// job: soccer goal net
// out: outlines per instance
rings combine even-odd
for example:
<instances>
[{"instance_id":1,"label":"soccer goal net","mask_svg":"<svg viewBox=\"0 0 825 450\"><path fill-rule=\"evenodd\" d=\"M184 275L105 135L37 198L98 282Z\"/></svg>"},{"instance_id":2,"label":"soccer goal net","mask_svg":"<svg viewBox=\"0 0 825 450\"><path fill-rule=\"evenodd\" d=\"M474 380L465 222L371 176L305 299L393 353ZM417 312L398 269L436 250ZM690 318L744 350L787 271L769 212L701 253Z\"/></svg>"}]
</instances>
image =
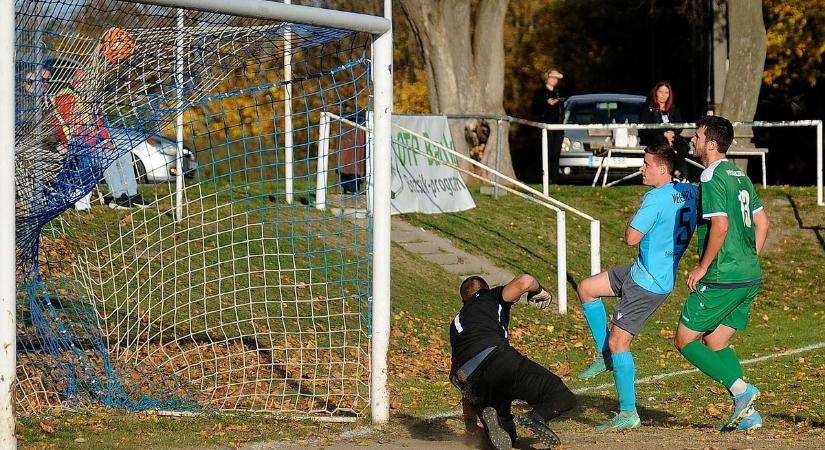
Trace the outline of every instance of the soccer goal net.
<instances>
[{"instance_id":1,"label":"soccer goal net","mask_svg":"<svg viewBox=\"0 0 825 450\"><path fill-rule=\"evenodd\" d=\"M241 410L328 417L356 417L370 406L373 217L351 216L343 209L334 214L308 206L317 174L317 128L322 110L345 116L374 109L371 51L375 34L366 27L324 27L316 21L283 20L186 9L129 1L15 0L15 76L15 147L17 290L17 411L23 415L58 406L110 406L134 410ZM367 152L361 151L353 164L368 165ZM370 170L364 170L358 182L371 186ZM262 0L238 0L235 5L270 3ZM330 186L331 193L343 194L349 186Z\"/></svg>"}]
</instances>

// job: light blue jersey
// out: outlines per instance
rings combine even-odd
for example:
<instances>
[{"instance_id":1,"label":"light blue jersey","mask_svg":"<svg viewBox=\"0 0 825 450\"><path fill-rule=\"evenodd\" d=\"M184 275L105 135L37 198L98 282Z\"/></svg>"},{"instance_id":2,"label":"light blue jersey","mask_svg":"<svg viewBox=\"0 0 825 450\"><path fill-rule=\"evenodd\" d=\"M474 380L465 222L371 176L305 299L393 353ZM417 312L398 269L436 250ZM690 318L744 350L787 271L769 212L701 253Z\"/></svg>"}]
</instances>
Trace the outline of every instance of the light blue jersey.
<instances>
[{"instance_id":1,"label":"light blue jersey","mask_svg":"<svg viewBox=\"0 0 825 450\"><path fill-rule=\"evenodd\" d=\"M639 255L633 264L630 274L636 283L651 292L659 294L668 294L672 291L676 278L678 264L690 241L696 225L698 188L688 183L673 182L650 190L644 195L641 206L631 221L630 226L644 235L639 244Z\"/></svg>"}]
</instances>

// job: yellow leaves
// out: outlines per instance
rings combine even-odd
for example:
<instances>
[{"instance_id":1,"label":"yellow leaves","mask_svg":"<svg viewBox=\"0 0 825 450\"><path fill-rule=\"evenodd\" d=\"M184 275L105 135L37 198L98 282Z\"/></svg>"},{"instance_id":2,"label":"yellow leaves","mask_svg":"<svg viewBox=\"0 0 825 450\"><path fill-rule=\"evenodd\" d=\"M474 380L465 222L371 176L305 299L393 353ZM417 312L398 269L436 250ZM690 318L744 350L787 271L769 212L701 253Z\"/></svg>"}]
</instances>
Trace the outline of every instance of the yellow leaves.
<instances>
[{"instance_id":1,"label":"yellow leaves","mask_svg":"<svg viewBox=\"0 0 825 450\"><path fill-rule=\"evenodd\" d=\"M38 425L41 431L45 433L50 434L54 433L56 431L54 427L44 422L40 422Z\"/></svg>"},{"instance_id":2,"label":"yellow leaves","mask_svg":"<svg viewBox=\"0 0 825 450\"><path fill-rule=\"evenodd\" d=\"M728 405L725 403L718 403L714 404L711 404L706 407L706 413L711 416L715 418L722 418L727 415Z\"/></svg>"},{"instance_id":3,"label":"yellow leaves","mask_svg":"<svg viewBox=\"0 0 825 450\"><path fill-rule=\"evenodd\" d=\"M558 376L563 378L572 374L573 370L571 363L565 363L559 362L553 365L553 372Z\"/></svg>"},{"instance_id":4,"label":"yellow leaves","mask_svg":"<svg viewBox=\"0 0 825 450\"><path fill-rule=\"evenodd\" d=\"M800 80L812 86L816 85L817 79L823 75L822 66L822 57L825 52L825 43L819 35L819 31L825 24L825 12L817 0L766 0L763 4L767 29L767 56L762 78L765 84L775 88L780 88L794 80Z\"/></svg>"},{"instance_id":5,"label":"yellow leaves","mask_svg":"<svg viewBox=\"0 0 825 450\"><path fill-rule=\"evenodd\" d=\"M401 113L427 113L430 111L428 87L423 69L416 69L414 72L415 76L410 79L396 78L393 89L394 97L394 110Z\"/></svg>"}]
</instances>

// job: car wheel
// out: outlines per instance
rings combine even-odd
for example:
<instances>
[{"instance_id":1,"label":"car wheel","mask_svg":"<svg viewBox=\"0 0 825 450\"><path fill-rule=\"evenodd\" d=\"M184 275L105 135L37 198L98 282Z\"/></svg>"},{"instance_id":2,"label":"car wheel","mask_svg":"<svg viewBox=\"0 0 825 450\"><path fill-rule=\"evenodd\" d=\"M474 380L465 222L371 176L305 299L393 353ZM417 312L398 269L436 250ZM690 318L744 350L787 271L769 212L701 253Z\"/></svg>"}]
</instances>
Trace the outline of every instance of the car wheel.
<instances>
[{"instance_id":1,"label":"car wheel","mask_svg":"<svg viewBox=\"0 0 825 450\"><path fill-rule=\"evenodd\" d=\"M142 184L147 184L148 180L145 167L142 161L138 158L133 158L135 159L134 163L134 167L136 179L137 183Z\"/></svg>"}]
</instances>

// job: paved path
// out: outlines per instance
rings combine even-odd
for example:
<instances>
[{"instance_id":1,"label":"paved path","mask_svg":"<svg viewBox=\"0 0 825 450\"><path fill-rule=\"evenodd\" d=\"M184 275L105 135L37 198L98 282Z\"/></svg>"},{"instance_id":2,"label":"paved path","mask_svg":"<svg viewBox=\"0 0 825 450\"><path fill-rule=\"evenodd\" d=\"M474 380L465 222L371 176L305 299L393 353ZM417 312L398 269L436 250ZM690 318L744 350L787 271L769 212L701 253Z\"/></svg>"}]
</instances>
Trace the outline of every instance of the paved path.
<instances>
[{"instance_id":1,"label":"paved path","mask_svg":"<svg viewBox=\"0 0 825 450\"><path fill-rule=\"evenodd\" d=\"M445 270L456 275L456 278L462 279L470 275L481 275L491 286L504 284L513 279L514 274L508 270L498 267L491 261L484 257L471 254L454 246L449 240L404 221L400 216L392 216L392 241L399 244L408 251L416 254L426 260L442 266Z\"/></svg>"}]
</instances>

